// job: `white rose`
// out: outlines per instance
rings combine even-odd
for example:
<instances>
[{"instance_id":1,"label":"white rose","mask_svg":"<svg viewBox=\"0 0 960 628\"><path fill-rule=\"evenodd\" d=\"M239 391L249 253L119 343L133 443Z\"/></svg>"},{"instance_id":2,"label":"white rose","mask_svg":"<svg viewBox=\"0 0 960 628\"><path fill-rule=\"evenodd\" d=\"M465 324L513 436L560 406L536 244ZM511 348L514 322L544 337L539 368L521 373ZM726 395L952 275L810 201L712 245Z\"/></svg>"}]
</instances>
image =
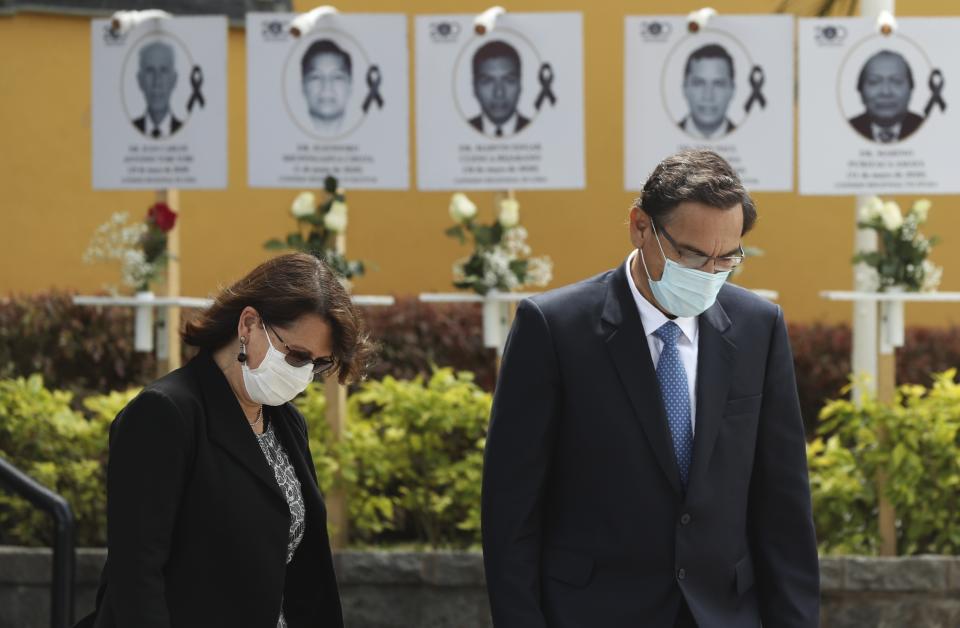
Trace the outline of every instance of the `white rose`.
<instances>
[{"instance_id":1,"label":"white rose","mask_svg":"<svg viewBox=\"0 0 960 628\"><path fill-rule=\"evenodd\" d=\"M876 196L871 196L867 201L860 209L859 217L862 222L869 222L880 215L884 205L882 200Z\"/></svg>"},{"instance_id":2,"label":"white rose","mask_svg":"<svg viewBox=\"0 0 960 628\"><path fill-rule=\"evenodd\" d=\"M464 193L456 193L452 195L449 210L450 215L454 222L461 223L473 218L477 212L477 207Z\"/></svg>"},{"instance_id":3,"label":"white rose","mask_svg":"<svg viewBox=\"0 0 960 628\"><path fill-rule=\"evenodd\" d=\"M912 210L916 217L918 224L926 222L929 211L933 203L927 199L920 199L914 203Z\"/></svg>"},{"instance_id":4,"label":"white rose","mask_svg":"<svg viewBox=\"0 0 960 628\"><path fill-rule=\"evenodd\" d=\"M346 204L340 201L334 201L330 209L324 217L324 226L327 230L339 233L345 232L347 227L348 221L347 213L348 209Z\"/></svg>"},{"instance_id":5,"label":"white rose","mask_svg":"<svg viewBox=\"0 0 960 628\"><path fill-rule=\"evenodd\" d=\"M880 215L882 221L885 228L889 231L894 231L900 228L903 223L903 217L899 207L893 200L883 203Z\"/></svg>"},{"instance_id":6,"label":"white rose","mask_svg":"<svg viewBox=\"0 0 960 628\"><path fill-rule=\"evenodd\" d=\"M500 210L498 219L501 226L505 229L511 229L519 224L519 204L515 199L507 198L500 201Z\"/></svg>"},{"instance_id":7,"label":"white rose","mask_svg":"<svg viewBox=\"0 0 960 628\"><path fill-rule=\"evenodd\" d=\"M291 206L291 213L296 218L302 218L310 215L314 213L316 205L315 195L311 192L301 192L294 200Z\"/></svg>"}]
</instances>

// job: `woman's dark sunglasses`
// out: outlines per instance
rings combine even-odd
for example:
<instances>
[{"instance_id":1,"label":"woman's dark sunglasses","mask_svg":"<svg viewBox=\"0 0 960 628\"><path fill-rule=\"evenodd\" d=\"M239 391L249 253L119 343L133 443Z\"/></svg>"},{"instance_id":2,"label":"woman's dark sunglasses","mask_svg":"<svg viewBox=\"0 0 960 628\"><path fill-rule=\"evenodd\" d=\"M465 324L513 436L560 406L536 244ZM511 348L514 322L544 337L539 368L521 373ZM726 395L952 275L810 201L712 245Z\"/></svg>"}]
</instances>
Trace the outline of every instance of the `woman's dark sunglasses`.
<instances>
[{"instance_id":1,"label":"woman's dark sunglasses","mask_svg":"<svg viewBox=\"0 0 960 628\"><path fill-rule=\"evenodd\" d=\"M286 350L285 361L289 364L295 367L302 367L309 363L313 363L313 375L322 375L329 371L335 364L335 359L332 357L322 357L314 359L308 354L290 347L270 324L265 324L274 334Z\"/></svg>"}]
</instances>

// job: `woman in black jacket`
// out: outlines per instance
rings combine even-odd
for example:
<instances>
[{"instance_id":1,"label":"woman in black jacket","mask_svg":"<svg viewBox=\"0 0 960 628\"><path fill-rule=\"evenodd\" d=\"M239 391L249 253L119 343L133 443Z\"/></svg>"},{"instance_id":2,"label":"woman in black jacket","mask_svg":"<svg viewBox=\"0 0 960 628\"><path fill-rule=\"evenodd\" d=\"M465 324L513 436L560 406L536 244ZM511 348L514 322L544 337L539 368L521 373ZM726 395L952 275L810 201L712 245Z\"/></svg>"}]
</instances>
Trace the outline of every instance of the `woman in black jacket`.
<instances>
[{"instance_id":1,"label":"woman in black jacket","mask_svg":"<svg viewBox=\"0 0 960 628\"><path fill-rule=\"evenodd\" d=\"M372 348L352 300L326 265L307 254L292 254L271 259L219 295L214 304L185 326L184 341L201 349L188 364L147 386L118 416L111 427L108 472L108 557L101 581L96 612L78 625L129 628L340 628L343 620L326 527L326 513L310 454L304 418L290 402L318 375L329 374L344 382L361 378Z\"/></svg>"}]
</instances>

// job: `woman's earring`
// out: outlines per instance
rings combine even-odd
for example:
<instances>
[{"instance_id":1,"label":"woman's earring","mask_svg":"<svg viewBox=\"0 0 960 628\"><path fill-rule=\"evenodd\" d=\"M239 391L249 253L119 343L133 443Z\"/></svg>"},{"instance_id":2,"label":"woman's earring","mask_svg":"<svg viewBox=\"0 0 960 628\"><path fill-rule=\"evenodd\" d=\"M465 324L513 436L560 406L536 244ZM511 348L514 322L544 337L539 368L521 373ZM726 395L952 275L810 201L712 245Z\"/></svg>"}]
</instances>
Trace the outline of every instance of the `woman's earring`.
<instances>
[{"instance_id":1,"label":"woman's earring","mask_svg":"<svg viewBox=\"0 0 960 628\"><path fill-rule=\"evenodd\" d=\"M240 352L237 357L238 362L245 363L247 360L246 342L245 337L240 336Z\"/></svg>"}]
</instances>

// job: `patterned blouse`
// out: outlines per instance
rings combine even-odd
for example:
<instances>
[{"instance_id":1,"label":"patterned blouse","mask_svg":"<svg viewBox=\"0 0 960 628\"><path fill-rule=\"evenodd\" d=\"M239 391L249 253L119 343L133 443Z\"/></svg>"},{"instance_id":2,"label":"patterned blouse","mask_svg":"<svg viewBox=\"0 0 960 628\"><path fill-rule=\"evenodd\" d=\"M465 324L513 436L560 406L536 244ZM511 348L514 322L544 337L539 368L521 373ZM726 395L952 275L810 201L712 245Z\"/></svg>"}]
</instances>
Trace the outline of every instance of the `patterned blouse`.
<instances>
[{"instance_id":1,"label":"patterned blouse","mask_svg":"<svg viewBox=\"0 0 960 628\"><path fill-rule=\"evenodd\" d=\"M287 550L286 563L290 563L296 550L303 538L305 527L305 507L299 480L283 446L277 437L272 422L267 425L263 433L257 436L258 443L274 473L279 486L286 499L290 513L290 523L289 538ZM278 619L277 628L288 628L282 610Z\"/></svg>"}]
</instances>

